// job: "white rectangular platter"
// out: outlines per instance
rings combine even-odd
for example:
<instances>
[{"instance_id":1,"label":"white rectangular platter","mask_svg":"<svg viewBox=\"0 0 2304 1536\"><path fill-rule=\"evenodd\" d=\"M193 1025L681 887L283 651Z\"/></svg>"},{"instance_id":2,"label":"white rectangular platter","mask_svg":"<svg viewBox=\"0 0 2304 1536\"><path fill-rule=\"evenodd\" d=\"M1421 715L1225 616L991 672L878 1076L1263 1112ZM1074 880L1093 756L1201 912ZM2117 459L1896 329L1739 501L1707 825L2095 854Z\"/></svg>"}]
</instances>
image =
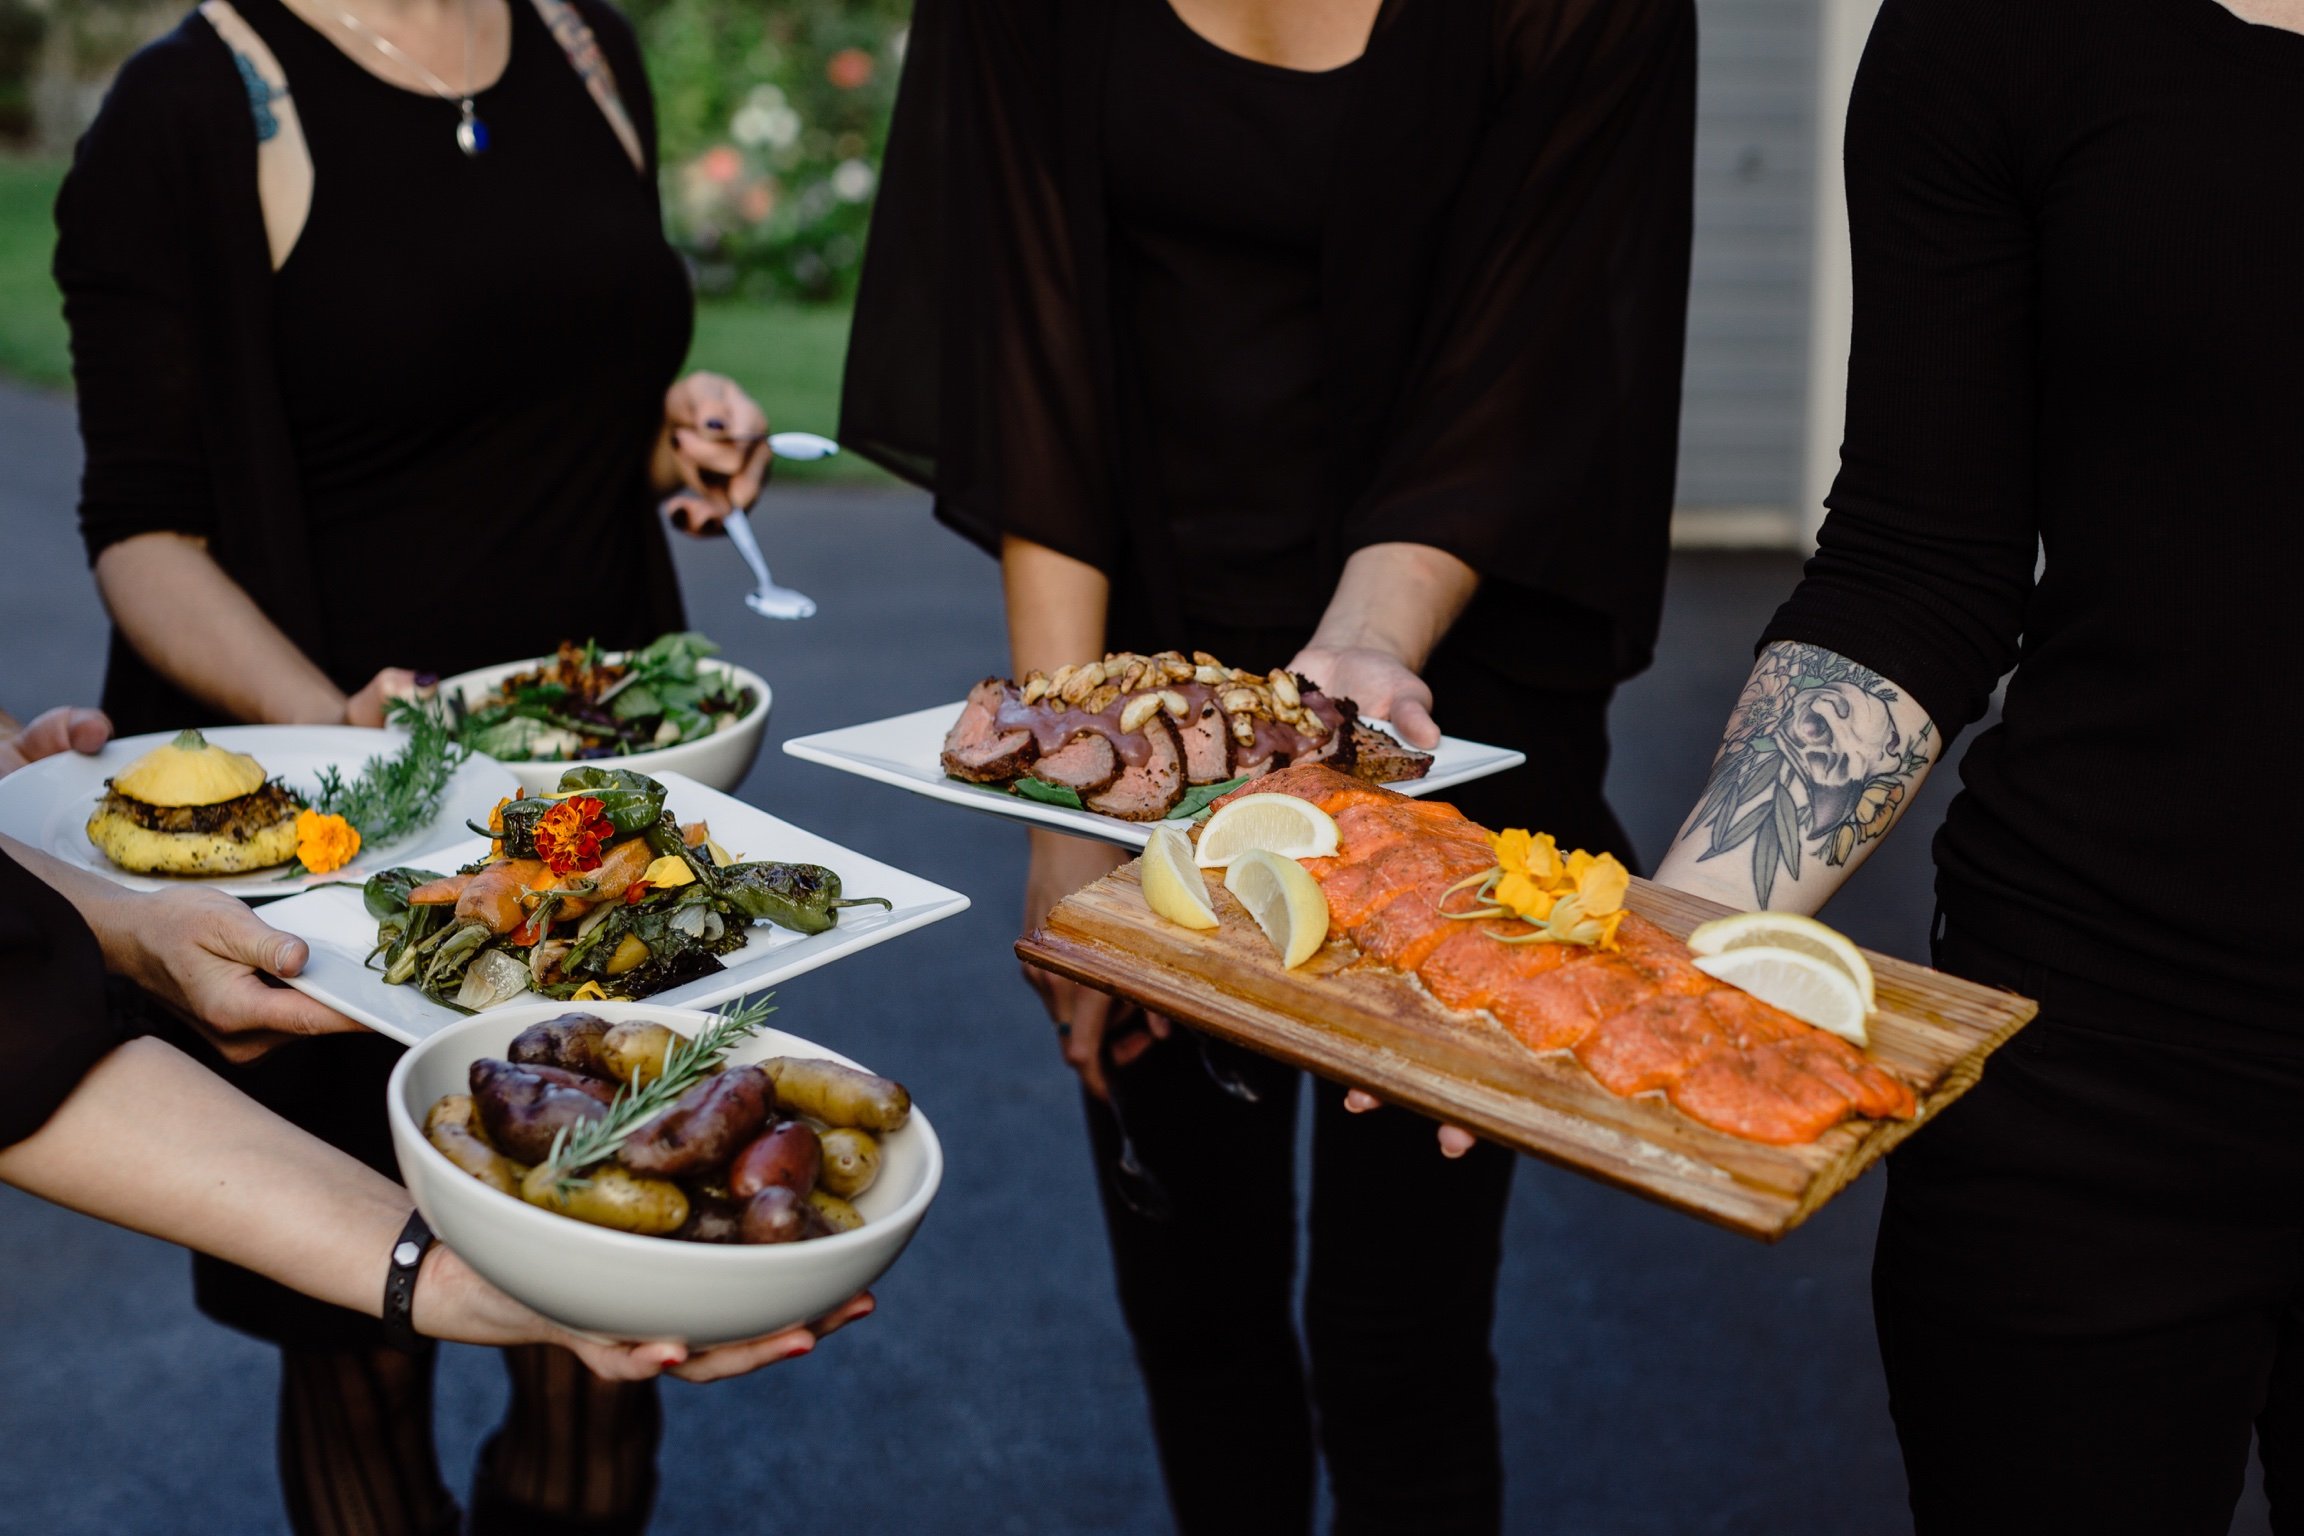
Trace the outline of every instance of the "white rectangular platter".
<instances>
[{"instance_id":1,"label":"white rectangular platter","mask_svg":"<svg viewBox=\"0 0 2304 1536\"><path fill-rule=\"evenodd\" d=\"M766 925L754 926L745 946L722 957L724 970L647 998L650 1003L703 1009L754 992L967 910L969 897L830 841L673 772L652 775L668 788L666 808L682 821L708 820L713 838L740 860L816 863L839 873L844 896L886 896L894 909L852 908L841 911L836 927L813 937ZM411 986L386 986L380 971L365 964L377 931L357 889L333 888L308 892L266 907L265 920L306 940L311 952L304 972L291 983L328 1006L398 1041L412 1044L461 1017ZM474 837L399 863L446 873L486 855L487 842Z\"/></svg>"},{"instance_id":2,"label":"white rectangular platter","mask_svg":"<svg viewBox=\"0 0 2304 1536\"><path fill-rule=\"evenodd\" d=\"M795 757L952 804L1134 848L1144 847L1155 823L1131 822L1089 811L1035 801L997 787L970 784L947 777L941 766L941 750L947 733L962 711L962 700L881 720L788 740L783 751ZM1426 777L1387 786L1407 795L1424 796L1512 768L1525 761L1525 753L1444 736Z\"/></svg>"}]
</instances>

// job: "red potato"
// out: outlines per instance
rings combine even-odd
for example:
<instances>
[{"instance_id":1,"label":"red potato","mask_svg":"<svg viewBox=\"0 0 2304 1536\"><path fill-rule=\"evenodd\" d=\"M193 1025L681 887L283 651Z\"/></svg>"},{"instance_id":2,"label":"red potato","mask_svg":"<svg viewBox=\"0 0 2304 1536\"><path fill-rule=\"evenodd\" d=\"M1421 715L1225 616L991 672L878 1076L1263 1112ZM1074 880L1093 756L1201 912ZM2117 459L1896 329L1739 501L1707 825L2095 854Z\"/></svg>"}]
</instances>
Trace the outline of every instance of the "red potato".
<instances>
[{"instance_id":1,"label":"red potato","mask_svg":"<svg viewBox=\"0 0 2304 1536\"><path fill-rule=\"evenodd\" d=\"M774 1244L800 1241L817 1234L815 1230L822 1220L804 1198L782 1185L772 1185L761 1190L746 1203L740 1223L741 1241L748 1244Z\"/></svg>"},{"instance_id":2,"label":"red potato","mask_svg":"<svg viewBox=\"0 0 2304 1536\"><path fill-rule=\"evenodd\" d=\"M728 1188L737 1199L748 1200L764 1188L778 1185L806 1197L816 1186L823 1160L818 1136L810 1126L798 1121L787 1121L770 1128L740 1151L729 1169Z\"/></svg>"},{"instance_id":3,"label":"red potato","mask_svg":"<svg viewBox=\"0 0 2304 1536\"><path fill-rule=\"evenodd\" d=\"M515 1064L546 1065L604 1078L615 1076L602 1049L610 1026L595 1015L573 1012L525 1028L513 1041L508 1054Z\"/></svg>"},{"instance_id":4,"label":"red potato","mask_svg":"<svg viewBox=\"0 0 2304 1536\"><path fill-rule=\"evenodd\" d=\"M636 1172L666 1177L695 1174L728 1161L764 1127L774 1101L773 1086L759 1067L738 1066L693 1086L670 1108L635 1131L617 1155L621 1163Z\"/></svg>"},{"instance_id":5,"label":"red potato","mask_svg":"<svg viewBox=\"0 0 2304 1536\"><path fill-rule=\"evenodd\" d=\"M544 1161L558 1130L602 1117L616 1090L613 1084L551 1066L515 1064L485 1057L472 1063L469 1073L470 1092L489 1143L516 1162L533 1165Z\"/></svg>"}]
</instances>

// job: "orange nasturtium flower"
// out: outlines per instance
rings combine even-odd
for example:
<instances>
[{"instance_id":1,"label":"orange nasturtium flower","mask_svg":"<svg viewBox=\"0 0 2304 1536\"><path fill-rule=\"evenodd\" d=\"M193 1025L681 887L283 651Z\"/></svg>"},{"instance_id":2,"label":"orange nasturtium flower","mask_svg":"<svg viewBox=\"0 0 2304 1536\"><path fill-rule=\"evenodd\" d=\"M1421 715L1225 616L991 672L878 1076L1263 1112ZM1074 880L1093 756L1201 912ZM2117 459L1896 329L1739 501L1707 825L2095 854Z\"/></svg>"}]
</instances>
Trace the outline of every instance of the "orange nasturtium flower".
<instances>
[{"instance_id":1,"label":"orange nasturtium flower","mask_svg":"<svg viewBox=\"0 0 2304 1536\"><path fill-rule=\"evenodd\" d=\"M361 845L360 833L341 815L325 815L308 808L298 811L295 823L297 857L307 871L316 874L329 873L341 868L357 855Z\"/></svg>"},{"instance_id":2,"label":"orange nasturtium flower","mask_svg":"<svg viewBox=\"0 0 2304 1536\"><path fill-rule=\"evenodd\" d=\"M552 873L563 877L584 873L598 867L604 858L601 848L614 831L599 800L588 796L579 795L560 801L540 817L533 834L537 855Z\"/></svg>"},{"instance_id":3,"label":"orange nasturtium flower","mask_svg":"<svg viewBox=\"0 0 2304 1536\"><path fill-rule=\"evenodd\" d=\"M503 810L512 803L513 797L505 797L500 799L490 813L487 822L488 829L493 833L501 834L504 828L503 819ZM502 858L505 852L502 839L500 835L490 841L490 855L492 859Z\"/></svg>"}]
</instances>

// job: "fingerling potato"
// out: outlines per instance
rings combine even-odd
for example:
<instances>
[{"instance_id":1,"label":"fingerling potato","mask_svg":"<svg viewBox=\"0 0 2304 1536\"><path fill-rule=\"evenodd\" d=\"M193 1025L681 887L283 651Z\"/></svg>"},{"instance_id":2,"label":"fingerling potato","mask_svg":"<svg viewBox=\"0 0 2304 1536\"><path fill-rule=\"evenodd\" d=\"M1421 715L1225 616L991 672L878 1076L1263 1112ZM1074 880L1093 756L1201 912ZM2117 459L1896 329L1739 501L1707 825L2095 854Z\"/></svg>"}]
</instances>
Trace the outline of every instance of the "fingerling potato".
<instances>
[{"instance_id":1,"label":"fingerling potato","mask_svg":"<svg viewBox=\"0 0 2304 1536\"><path fill-rule=\"evenodd\" d=\"M867 1132L846 1126L825 1131L820 1139L822 1163L818 1181L823 1188L836 1196L850 1200L872 1187L881 1170L881 1150L877 1141Z\"/></svg>"},{"instance_id":2,"label":"fingerling potato","mask_svg":"<svg viewBox=\"0 0 2304 1536\"><path fill-rule=\"evenodd\" d=\"M815 1118L831 1126L859 1128L884 1134L901 1129L908 1120L911 1105L908 1091L890 1079L822 1059L781 1057L762 1063L762 1069L774 1080L777 1102L786 1109Z\"/></svg>"},{"instance_id":3,"label":"fingerling potato","mask_svg":"<svg viewBox=\"0 0 2304 1536\"><path fill-rule=\"evenodd\" d=\"M599 1165L573 1180L560 1180L549 1166L534 1167L521 1182L520 1194L528 1203L587 1223L643 1235L665 1235L678 1230L690 1217L690 1203L681 1188L668 1180L642 1177L611 1163Z\"/></svg>"},{"instance_id":4,"label":"fingerling potato","mask_svg":"<svg viewBox=\"0 0 2304 1536\"><path fill-rule=\"evenodd\" d=\"M462 1171L504 1193L516 1195L525 1170L495 1150L485 1139L471 1095L445 1095L428 1110L423 1127L428 1141Z\"/></svg>"}]
</instances>

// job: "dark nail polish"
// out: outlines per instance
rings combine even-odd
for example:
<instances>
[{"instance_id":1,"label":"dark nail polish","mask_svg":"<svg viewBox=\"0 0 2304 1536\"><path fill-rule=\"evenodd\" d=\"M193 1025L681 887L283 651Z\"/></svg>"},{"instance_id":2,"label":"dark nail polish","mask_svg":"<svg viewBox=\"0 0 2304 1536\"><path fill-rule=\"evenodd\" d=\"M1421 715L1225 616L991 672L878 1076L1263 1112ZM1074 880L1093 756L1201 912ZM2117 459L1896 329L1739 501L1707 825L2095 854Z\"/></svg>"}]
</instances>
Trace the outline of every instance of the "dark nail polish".
<instances>
[{"instance_id":1,"label":"dark nail polish","mask_svg":"<svg viewBox=\"0 0 2304 1536\"><path fill-rule=\"evenodd\" d=\"M704 424L709 429L716 432L725 430L724 423L718 419L707 419Z\"/></svg>"},{"instance_id":2,"label":"dark nail polish","mask_svg":"<svg viewBox=\"0 0 2304 1536\"><path fill-rule=\"evenodd\" d=\"M415 685L421 688L429 688L437 686L440 678L437 674L426 672L419 672L415 678Z\"/></svg>"}]
</instances>

